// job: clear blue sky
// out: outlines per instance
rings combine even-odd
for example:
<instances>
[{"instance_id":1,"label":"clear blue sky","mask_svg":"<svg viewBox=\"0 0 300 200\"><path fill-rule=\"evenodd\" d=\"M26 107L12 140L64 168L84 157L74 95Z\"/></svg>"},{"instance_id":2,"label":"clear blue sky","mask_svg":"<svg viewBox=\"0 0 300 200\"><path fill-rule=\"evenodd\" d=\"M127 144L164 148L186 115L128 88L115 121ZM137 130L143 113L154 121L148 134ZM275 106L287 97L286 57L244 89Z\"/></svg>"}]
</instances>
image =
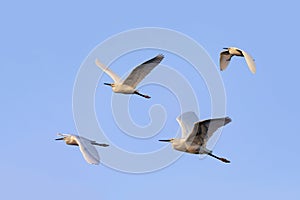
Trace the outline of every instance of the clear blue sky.
<instances>
[{"instance_id":1,"label":"clear blue sky","mask_svg":"<svg viewBox=\"0 0 300 200\"><path fill-rule=\"evenodd\" d=\"M186 198L213 199L296 199L300 197L300 178L299 143L300 137L298 129L300 95L297 81L300 73L299 62L299 5L296 1L264 2L255 0L250 2L236 1L194 1L178 4L173 1L127 1L122 3L114 1L87 1L80 3L72 1L61 1L43 2L42 1L4 1L0 8L1 35L0 39L1 77L1 136L0 144L1 148L0 183L2 199L80 199L84 198L111 199L176 199ZM227 113L234 121L224 128L222 136L213 151L230 159L232 163L227 165L210 158L200 160L194 155L185 155L171 166L156 172L136 175L118 172L102 165L96 166L89 165L85 162L77 149L54 141L57 132L76 132L72 111L72 91L77 72L82 62L94 47L112 35L130 29L150 26L161 27L176 30L188 35L204 47L217 64L220 49L229 46L238 46L250 52L256 60L257 74L252 76L243 60L236 58L222 75L227 95ZM171 125L166 127L153 142L158 148L157 138L165 138L165 134L177 128L175 111L168 120L174 120ZM148 120L143 117L151 105L148 100L145 110L135 116L136 119ZM198 105L203 109L202 118L210 116L204 105ZM104 93L110 94L110 88L103 88ZM135 98L136 102L141 104L144 99ZM143 59L135 61L139 63L148 58L149 53ZM109 117L106 123L111 123ZM154 96L155 91L150 89Z\"/></svg>"}]
</instances>

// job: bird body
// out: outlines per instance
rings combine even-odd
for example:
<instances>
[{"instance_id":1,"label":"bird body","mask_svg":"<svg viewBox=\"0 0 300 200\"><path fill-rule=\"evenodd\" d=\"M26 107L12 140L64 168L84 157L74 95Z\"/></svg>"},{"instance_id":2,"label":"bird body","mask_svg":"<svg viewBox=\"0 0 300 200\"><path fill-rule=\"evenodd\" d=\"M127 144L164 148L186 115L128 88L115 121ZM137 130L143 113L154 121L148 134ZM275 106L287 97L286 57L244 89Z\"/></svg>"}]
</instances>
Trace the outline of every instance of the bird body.
<instances>
[{"instance_id":1,"label":"bird body","mask_svg":"<svg viewBox=\"0 0 300 200\"><path fill-rule=\"evenodd\" d=\"M252 73L255 74L256 72L256 66L253 58L246 52L245 51L235 47L227 47L229 48L224 48L225 50L220 53L220 70L222 71L226 69L230 61L233 56L237 56L244 57L249 68Z\"/></svg>"},{"instance_id":2,"label":"bird body","mask_svg":"<svg viewBox=\"0 0 300 200\"><path fill-rule=\"evenodd\" d=\"M130 86L126 85L115 83L113 87L112 86L112 90L116 93L131 94L133 94L136 90L136 89Z\"/></svg>"},{"instance_id":3,"label":"bird body","mask_svg":"<svg viewBox=\"0 0 300 200\"><path fill-rule=\"evenodd\" d=\"M218 157L212 154L212 151L206 148L206 145L209 139L217 129L231 122L231 120L229 117L210 119L205 120L196 122L191 125L191 120L196 120L197 116L192 112L187 112L177 118L177 120L182 129L183 138L174 138L166 140L158 140L164 142L170 142L175 150L176 150L193 154L206 154L227 163L229 163L228 159ZM191 130L190 134L185 133L186 130Z\"/></svg>"},{"instance_id":4,"label":"bird body","mask_svg":"<svg viewBox=\"0 0 300 200\"><path fill-rule=\"evenodd\" d=\"M117 93L130 94L136 94L141 96L145 98L150 98L150 96L139 93L136 89L136 87L151 71L161 62L164 57L161 53L155 57L141 64L132 70L132 71L124 81L122 81L120 77L108 68L97 59L96 60L95 62L97 66L110 76L114 81L114 83L105 83L103 84L108 85L112 87L113 92Z\"/></svg>"},{"instance_id":5,"label":"bird body","mask_svg":"<svg viewBox=\"0 0 300 200\"><path fill-rule=\"evenodd\" d=\"M242 50L239 49L235 47L231 47L227 48L227 49L230 55L235 56L239 56L243 57L244 56Z\"/></svg>"},{"instance_id":6,"label":"bird body","mask_svg":"<svg viewBox=\"0 0 300 200\"><path fill-rule=\"evenodd\" d=\"M100 158L96 148L92 145L96 145L104 147L110 146L107 144L101 144L83 137L75 135L69 134L63 134L59 133L58 135L63 136L60 138L55 139L58 140L64 140L67 145L70 145L79 146L81 152L86 161L90 164L99 164L100 162Z\"/></svg>"},{"instance_id":7,"label":"bird body","mask_svg":"<svg viewBox=\"0 0 300 200\"><path fill-rule=\"evenodd\" d=\"M71 135L67 137L63 137L65 138L63 139L67 145L71 145L78 146L80 145L78 144L76 136Z\"/></svg>"}]
</instances>

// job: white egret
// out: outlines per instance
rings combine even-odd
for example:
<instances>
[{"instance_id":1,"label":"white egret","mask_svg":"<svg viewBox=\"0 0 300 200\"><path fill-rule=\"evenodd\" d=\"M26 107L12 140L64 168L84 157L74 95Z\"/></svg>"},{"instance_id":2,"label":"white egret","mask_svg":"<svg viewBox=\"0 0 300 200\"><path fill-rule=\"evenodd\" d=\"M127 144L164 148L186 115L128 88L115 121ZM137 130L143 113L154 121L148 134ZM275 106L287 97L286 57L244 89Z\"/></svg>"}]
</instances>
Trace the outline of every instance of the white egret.
<instances>
[{"instance_id":1,"label":"white egret","mask_svg":"<svg viewBox=\"0 0 300 200\"><path fill-rule=\"evenodd\" d=\"M122 81L120 77L103 64L97 59L95 61L96 65L106 73L113 79L114 83L103 83L112 87L112 89L115 93L132 94L136 94L141 96L145 98L151 98L150 96L139 93L138 90L135 89L138 84L159 64L162 60L165 57L161 54L160 54L155 57L141 64L131 71L131 72L127 78L123 81Z\"/></svg>"},{"instance_id":2,"label":"white egret","mask_svg":"<svg viewBox=\"0 0 300 200\"><path fill-rule=\"evenodd\" d=\"M100 162L100 158L98 153L96 149L93 145L96 145L104 147L110 146L107 144L101 144L83 137L75 135L69 134L63 134L59 133L58 135L63 136L60 138L54 139L56 140L64 140L67 145L72 145L79 146L81 152L85 160L90 164L99 164Z\"/></svg>"},{"instance_id":3,"label":"white egret","mask_svg":"<svg viewBox=\"0 0 300 200\"><path fill-rule=\"evenodd\" d=\"M196 116L194 112L187 112L178 117L177 120L182 130L182 138L175 138L164 140L158 140L164 142L168 142L172 143L173 149L193 154L206 154L219 160L226 163L230 163L230 161L224 158L219 157L213 154L212 155L212 151L207 149L206 146L207 142L209 139L217 129L227 124L232 121L229 117L212 119L208 119L203 121L198 121L198 117Z\"/></svg>"},{"instance_id":4,"label":"white egret","mask_svg":"<svg viewBox=\"0 0 300 200\"><path fill-rule=\"evenodd\" d=\"M252 73L255 74L256 72L256 66L253 58L246 52L238 48L234 47L231 47L227 48L222 48L226 50L220 53L220 70L222 71L226 69L233 55L234 56L239 56L244 57L249 68Z\"/></svg>"}]
</instances>

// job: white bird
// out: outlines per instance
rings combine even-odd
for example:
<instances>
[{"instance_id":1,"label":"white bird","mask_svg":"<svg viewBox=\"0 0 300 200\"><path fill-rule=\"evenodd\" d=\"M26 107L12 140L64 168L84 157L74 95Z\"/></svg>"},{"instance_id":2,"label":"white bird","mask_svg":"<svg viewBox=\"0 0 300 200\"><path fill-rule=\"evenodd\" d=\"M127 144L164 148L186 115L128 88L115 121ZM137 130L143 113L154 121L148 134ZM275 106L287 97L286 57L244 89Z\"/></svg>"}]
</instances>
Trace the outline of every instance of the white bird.
<instances>
[{"instance_id":1,"label":"white bird","mask_svg":"<svg viewBox=\"0 0 300 200\"><path fill-rule=\"evenodd\" d=\"M226 69L233 55L234 56L239 56L244 57L249 68L252 73L255 74L256 72L256 66L253 58L246 52L238 48L234 47L231 47L227 48L222 48L226 50L220 53L220 70L222 71Z\"/></svg>"},{"instance_id":2,"label":"white bird","mask_svg":"<svg viewBox=\"0 0 300 200\"><path fill-rule=\"evenodd\" d=\"M136 94L141 96L145 98L151 98L150 96L139 93L138 90L135 89L138 84L159 64L162 60L165 57L161 54L160 54L155 57L141 64L131 71L131 72L127 78L123 81L122 81L120 77L103 64L97 59L95 61L96 65L106 73L113 79L114 83L103 83L112 87L112 89L115 93L132 94Z\"/></svg>"},{"instance_id":3,"label":"white bird","mask_svg":"<svg viewBox=\"0 0 300 200\"><path fill-rule=\"evenodd\" d=\"M177 120L182 130L182 138L174 138L166 140L158 140L164 142L168 142L172 143L173 149L193 154L206 154L219 160L226 163L230 163L230 161L224 158L221 158L213 154L212 155L212 151L207 149L206 146L207 142L209 139L217 129L227 124L232 121L229 117L212 119L208 119L203 121L198 121L198 119L194 112L187 112L178 117Z\"/></svg>"},{"instance_id":4,"label":"white bird","mask_svg":"<svg viewBox=\"0 0 300 200\"><path fill-rule=\"evenodd\" d=\"M54 139L56 140L64 140L67 145L72 145L79 146L81 152L85 160L90 164L99 164L100 162L100 158L98 153L96 149L93 145L96 145L104 147L110 146L107 144L101 144L83 137L75 135L69 134L63 134L59 133L58 135L63 136L60 138Z\"/></svg>"}]
</instances>

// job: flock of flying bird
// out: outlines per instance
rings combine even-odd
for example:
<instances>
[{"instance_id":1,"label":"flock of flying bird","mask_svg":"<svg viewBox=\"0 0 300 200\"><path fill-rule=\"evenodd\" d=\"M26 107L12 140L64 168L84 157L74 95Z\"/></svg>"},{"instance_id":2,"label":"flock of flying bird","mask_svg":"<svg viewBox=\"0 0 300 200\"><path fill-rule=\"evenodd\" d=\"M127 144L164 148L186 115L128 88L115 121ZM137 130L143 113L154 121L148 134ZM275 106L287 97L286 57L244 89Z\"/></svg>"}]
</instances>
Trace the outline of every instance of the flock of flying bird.
<instances>
[{"instance_id":1,"label":"flock of flying bird","mask_svg":"<svg viewBox=\"0 0 300 200\"><path fill-rule=\"evenodd\" d=\"M230 161L212 154L212 151L207 149L206 146L208 140L219 128L231 122L231 118L227 117L211 119L200 121L194 112L185 112L176 119L180 126L182 131L182 138L175 138L164 140L158 140L162 142L170 142L175 150L195 154L206 154L219 160L226 163L230 163ZM121 78L98 60L96 58L95 64L113 79L114 83L103 83L112 87L113 92L125 94L136 94L148 99L152 97L140 93L136 88L139 83L163 60L164 56L160 54L155 57L145 62L134 68L125 80L121 80ZM110 146L107 144L101 144L80 136L71 134L63 134L59 133L58 135L63 136L55 140L64 140L66 144L71 145L79 146L81 152L86 161L90 164L100 164L100 157L94 145L105 147ZM220 53L220 70L222 71L226 69L230 61L233 56L239 56L244 57L250 70L253 74L256 72L256 68L254 60L247 52L235 47L229 47Z\"/></svg>"}]
</instances>

